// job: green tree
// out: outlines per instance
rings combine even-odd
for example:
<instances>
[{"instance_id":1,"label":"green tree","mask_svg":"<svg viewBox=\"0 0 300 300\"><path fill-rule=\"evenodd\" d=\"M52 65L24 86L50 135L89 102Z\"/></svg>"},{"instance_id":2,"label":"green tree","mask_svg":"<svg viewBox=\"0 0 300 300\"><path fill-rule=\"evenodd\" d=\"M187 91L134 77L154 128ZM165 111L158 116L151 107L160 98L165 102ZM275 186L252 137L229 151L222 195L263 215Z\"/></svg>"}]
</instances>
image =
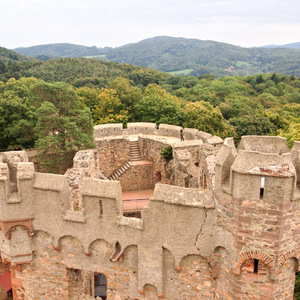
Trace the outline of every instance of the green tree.
<instances>
[{"instance_id":1,"label":"green tree","mask_svg":"<svg viewBox=\"0 0 300 300\"><path fill-rule=\"evenodd\" d=\"M250 114L255 114L255 113L263 111L263 107L259 101L256 100L258 99L249 98L241 96L232 96L225 101L227 102L220 103L219 107L223 115L227 120L235 117L239 117Z\"/></svg>"},{"instance_id":2,"label":"green tree","mask_svg":"<svg viewBox=\"0 0 300 300\"><path fill-rule=\"evenodd\" d=\"M222 138L230 136L235 136L235 132L232 126L229 125L223 117L221 112L218 107L213 107L210 103L203 101L197 101L199 102L189 103L185 106L185 112L187 116L186 120L184 123L185 127L193 128L210 133L214 135L220 136Z\"/></svg>"},{"instance_id":3,"label":"green tree","mask_svg":"<svg viewBox=\"0 0 300 300\"><path fill-rule=\"evenodd\" d=\"M32 102L40 107L37 110L37 117L38 119L36 128L37 140L36 144L38 151L39 161L46 171L58 173L63 172L75 153L76 151L93 147L93 130L90 111L89 108L79 109L79 100L73 88L65 84L58 83L50 84L43 82L39 82L32 90Z\"/></svg>"},{"instance_id":4,"label":"green tree","mask_svg":"<svg viewBox=\"0 0 300 300\"><path fill-rule=\"evenodd\" d=\"M99 98L100 89L96 88L92 88L84 86L77 89L76 90L76 94L77 94L79 98L80 106L82 108L88 107L92 113L93 119L94 121L93 110L95 107L99 102Z\"/></svg>"},{"instance_id":5,"label":"green tree","mask_svg":"<svg viewBox=\"0 0 300 300\"><path fill-rule=\"evenodd\" d=\"M112 81L109 85L111 89L114 89L122 104L124 109L128 112L128 121L134 121L134 106L141 100L142 96L142 91L140 88L133 86L131 82L127 79L119 77L118 77Z\"/></svg>"},{"instance_id":6,"label":"green tree","mask_svg":"<svg viewBox=\"0 0 300 300\"><path fill-rule=\"evenodd\" d=\"M180 102L178 98L168 93L163 89L159 86L154 84L149 84L145 90L143 98L135 105L135 117L136 121L147 122L152 122L158 125L162 123L177 125L182 125L185 118L185 115Z\"/></svg>"},{"instance_id":7,"label":"green tree","mask_svg":"<svg viewBox=\"0 0 300 300\"><path fill-rule=\"evenodd\" d=\"M237 143L241 138L241 136L246 135L276 135L277 133L277 128L266 115L262 114L257 114L253 115L248 115L240 117L233 118L229 120L229 123L234 126L234 128L237 134Z\"/></svg>"},{"instance_id":8,"label":"green tree","mask_svg":"<svg viewBox=\"0 0 300 300\"><path fill-rule=\"evenodd\" d=\"M98 97L98 103L92 111L94 118L94 122L97 124L116 123L120 123L127 124L128 120L128 111L122 108L125 106L121 102L117 94L116 90L110 89L102 88Z\"/></svg>"},{"instance_id":9,"label":"green tree","mask_svg":"<svg viewBox=\"0 0 300 300\"><path fill-rule=\"evenodd\" d=\"M34 138L35 114L29 108L19 97L0 98L0 128L1 132L0 141L0 148L4 150L15 147L17 144L23 147L33 147L34 143Z\"/></svg>"},{"instance_id":10,"label":"green tree","mask_svg":"<svg viewBox=\"0 0 300 300\"><path fill-rule=\"evenodd\" d=\"M297 272L295 276L295 282L294 295L297 300L299 300L300 298L300 272Z\"/></svg>"},{"instance_id":11,"label":"green tree","mask_svg":"<svg viewBox=\"0 0 300 300\"><path fill-rule=\"evenodd\" d=\"M287 128L279 130L279 135L287 138L287 143L290 149L292 146L294 141L300 141L300 119L299 122L291 122Z\"/></svg>"},{"instance_id":12,"label":"green tree","mask_svg":"<svg viewBox=\"0 0 300 300\"><path fill-rule=\"evenodd\" d=\"M17 144L24 148L33 147L35 139L34 130L36 119L34 109L29 105L28 96L30 92L30 88L37 82L37 78L21 78L18 80L11 78L5 84L0 82L0 127L1 131L0 144L0 148L4 150L10 148L14 148Z\"/></svg>"}]
</instances>

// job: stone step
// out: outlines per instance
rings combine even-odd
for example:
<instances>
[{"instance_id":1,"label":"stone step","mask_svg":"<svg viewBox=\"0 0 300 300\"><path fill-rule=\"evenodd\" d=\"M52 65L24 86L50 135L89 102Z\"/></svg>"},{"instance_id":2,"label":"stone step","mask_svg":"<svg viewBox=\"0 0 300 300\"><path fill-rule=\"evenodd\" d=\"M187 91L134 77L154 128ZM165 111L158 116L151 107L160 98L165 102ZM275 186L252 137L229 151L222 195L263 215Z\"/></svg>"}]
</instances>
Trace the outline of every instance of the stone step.
<instances>
[{"instance_id":1,"label":"stone step","mask_svg":"<svg viewBox=\"0 0 300 300\"><path fill-rule=\"evenodd\" d=\"M133 161L141 161L143 159L141 154L139 146L139 142L137 141L130 141L130 160Z\"/></svg>"},{"instance_id":2,"label":"stone step","mask_svg":"<svg viewBox=\"0 0 300 300\"><path fill-rule=\"evenodd\" d=\"M109 180L116 180L131 168L131 164L130 162L126 162L108 177Z\"/></svg>"}]
</instances>

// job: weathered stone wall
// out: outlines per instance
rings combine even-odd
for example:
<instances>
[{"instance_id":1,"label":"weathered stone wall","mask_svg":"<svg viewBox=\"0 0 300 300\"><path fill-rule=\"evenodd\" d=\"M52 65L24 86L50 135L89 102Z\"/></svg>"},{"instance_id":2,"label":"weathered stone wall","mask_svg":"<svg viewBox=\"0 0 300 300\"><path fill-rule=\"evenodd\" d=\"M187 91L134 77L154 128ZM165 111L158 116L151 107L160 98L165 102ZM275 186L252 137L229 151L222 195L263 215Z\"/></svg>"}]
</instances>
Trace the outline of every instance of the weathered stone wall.
<instances>
[{"instance_id":1,"label":"weathered stone wall","mask_svg":"<svg viewBox=\"0 0 300 300\"><path fill-rule=\"evenodd\" d=\"M248 295L256 295L257 299L292 299L293 285L295 278L295 273L298 269L299 249L300 245L299 234L299 198L295 200L295 191L296 173L290 153L286 153L281 137L273 146L268 144L276 138L269 138L260 139L262 152L253 152L253 149L257 150L258 144L248 145L253 138L247 137L242 142L242 148L236 153L232 147L227 146L219 152L217 159L216 176L216 198L218 205L217 224L221 229L219 235L219 242L227 251L226 260L231 266L231 271L226 271L219 281L220 289L219 293L221 298L227 295L227 299L248 299ZM225 287L230 285L230 289Z\"/></svg>"},{"instance_id":2,"label":"weathered stone wall","mask_svg":"<svg viewBox=\"0 0 300 300\"><path fill-rule=\"evenodd\" d=\"M178 186L195 188L199 187L200 178L199 177L200 173L200 169L199 167L200 163L199 158L200 158L200 154L202 143L201 139L197 141L193 141L179 142L173 145L173 161L171 169L174 176L174 184Z\"/></svg>"},{"instance_id":3,"label":"weathered stone wall","mask_svg":"<svg viewBox=\"0 0 300 300\"><path fill-rule=\"evenodd\" d=\"M212 277L212 271L208 263L207 259L198 255L190 255L183 258L179 267L175 268L175 261L171 252L164 248L163 255L163 262L164 266L163 273L164 293L165 299L214 299L214 281Z\"/></svg>"},{"instance_id":4,"label":"weathered stone wall","mask_svg":"<svg viewBox=\"0 0 300 300\"><path fill-rule=\"evenodd\" d=\"M179 126L164 124L160 124L158 130L158 135L162 136L175 137L180 138L180 130L184 129L183 128Z\"/></svg>"},{"instance_id":5,"label":"weathered stone wall","mask_svg":"<svg viewBox=\"0 0 300 300\"><path fill-rule=\"evenodd\" d=\"M117 137L113 138L112 137L103 139L98 139L95 141L97 148L97 163L99 168L106 177L112 174L115 170L121 166L126 162L130 161L130 151L129 144L130 146L130 141L124 137Z\"/></svg>"},{"instance_id":6,"label":"weathered stone wall","mask_svg":"<svg viewBox=\"0 0 300 300\"><path fill-rule=\"evenodd\" d=\"M115 123L111 124L107 124L99 125L94 126L94 138L95 140L102 137L109 136L115 136L122 135L123 133L123 125L120 123L113 124Z\"/></svg>"},{"instance_id":7,"label":"weathered stone wall","mask_svg":"<svg viewBox=\"0 0 300 300\"><path fill-rule=\"evenodd\" d=\"M152 176L154 184L158 183L157 182L169 184L172 184L170 169L168 162L163 158L161 154L161 150L165 147L170 146L170 144L166 142L154 138L150 138L143 135L139 137L139 143L141 152L144 160L153 162L153 171Z\"/></svg>"},{"instance_id":8,"label":"weathered stone wall","mask_svg":"<svg viewBox=\"0 0 300 300\"><path fill-rule=\"evenodd\" d=\"M187 188L157 183L148 207L143 209L141 219L123 217L120 182L87 178L81 178L79 191L82 201L82 210L74 211L71 206L71 192L67 175L41 174L35 172L31 163L19 162L15 169L15 176L11 179L9 166L5 163L1 163L0 190L0 249L2 259L10 263L15 299L67 299L80 295L80 299L92 299L93 272L106 274L108 300L117 297L124 299L250 299L292 299L295 272L299 270L300 248L300 220L298 178L298 150L294 148L292 155L286 152L281 140L275 142L275 147L267 144L275 139L261 139L252 148L250 144L253 137L244 139L238 152L228 139L221 149L214 143L209 145L191 141L190 148L185 144L176 145L167 141L141 136L139 140L144 157L153 163L153 168L165 168L161 181L166 180L170 165L165 165L160 153L161 146L172 144L174 151L174 162L186 164L182 170L188 170L194 163L196 175L199 169L199 188ZM206 187L200 185L204 172L206 177ZM12 179L16 183L17 191L10 189ZM216 162L216 174L214 179L212 167ZM257 151L258 143L263 143L261 152ZM154 169L149 179L156 174ZM84 163L78 168L86 168Z\"/></svg>"},{"instance_id":9,"label":"weathered stone wall","mask_svg":"<svg viewBox=\"0 0 300 300\"><path fill-rule=\"evenodd\" d=\"M73 212L70 207L70 190L67 176L59 175L34 173L32 163L19 163L17 168L18 190L20 197L13 203L3 201L0 205L0 213L9 221L1 223L1 240L6 241L0 248L2 257L20 266L14 270L13 279L16 299L50 298L55 299L72 299L72 294L82 295L89 292L88 279L93 272L103 273L107 276L108 295L111 299L118 295L121 299L142 298L148 299L149 286L155 286L155 297L164 298L163 264L162 260L163 248L168 249L174 257L176 268L186 255L200 255L195 243L197 236L205 243L210 244L210 227L206 227L208 220L213 223L213 215L208 214L207 210L212 210L214 206L211 192L201 193L197 190L161 185L157 185L149 206L143 210L141 219L123 217L120 183L87 178L82 178L80 192L82 196L83 210ZM198 280L208 279L206 271L200 274L186 265L186 272L191 273L188 281L178 279L181 283L181 290L190 295L189 286L193 284L198 286ZM0 188L6 195L5 186L9 180L7 176L0 178ZM186 226L190 229L183 235L177 233L185 231ZM201 264L207 264L201 259Z\"/></svg>"},{"instance_id":10,"label":"weathered stone wall","mask_svg":"<svg viewBox=\"0 0 300 300\"><path fill-rule=\"evenodd\" d=\"M136 122L134 123L128 123L127 126L127 130L128 134L140 134L153 135L157 134L157 127L155 123L147 123L143 122L143 123Z\"/></svg>"},{"instance_id":11,"label":"weathered stone wall","mask_svg":"<svg viewBox=\"0 0 300 300\"><path fill-rule=\"evenodd\" d=\"M146 162L142 161L144 162L132 162L132 165L130 169L120 177L118 179L120 182L122 189L122 191L130 191L148 189L154 188L153 179L153 164L150 162Z\"/></svg>"}]
</instances>

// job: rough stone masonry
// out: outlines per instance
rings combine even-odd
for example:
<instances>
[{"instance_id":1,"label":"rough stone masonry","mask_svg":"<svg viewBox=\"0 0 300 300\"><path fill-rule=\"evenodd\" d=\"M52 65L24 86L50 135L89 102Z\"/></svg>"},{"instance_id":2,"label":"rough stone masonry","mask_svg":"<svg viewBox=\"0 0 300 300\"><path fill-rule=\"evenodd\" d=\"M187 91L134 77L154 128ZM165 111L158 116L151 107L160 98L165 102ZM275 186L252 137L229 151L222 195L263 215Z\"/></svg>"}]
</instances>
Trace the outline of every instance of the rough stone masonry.
<instances>
[{"instance_id":1,"label":"rough stone masonry","mask_svg":"<svg viewBox=\"0 0 300 300\"><path fill-rule=\"evenodd\" d=\"M300 252L299 248L300 226L299 222L300 143L296 142L290 152L287 147L285 139L278 137L244 136L236 150L232 139L223 140L193 129L184 129L185 142L179 141L181 127L161 124L158 128L152 123L129 123L127 129L123 129L121 123L95 126L95 137L96 149L81 151L74 157L74 167L62 175L37 173L24 151L4 153L0 169L0 249L1 253L0 276L9 270L14 299L94 299L97 285L95 275L99 274L106 277L105 287L107 299L288 299L293 299L295 274L299 269ZM136 190L148 184L155 189L148 206L142 210L141 218L132 218L123 216L122 190L130 190L130 180L135 183ZM130 143L133 139L138 142L142 160L136 164L131 162ZM173 158L169 163L159 154L165 146L172 146ZM114 171L119 175L118 180L107 180ZM125 169L121 167L128 162L131 168Z\"/></svg>"}]
</instances>

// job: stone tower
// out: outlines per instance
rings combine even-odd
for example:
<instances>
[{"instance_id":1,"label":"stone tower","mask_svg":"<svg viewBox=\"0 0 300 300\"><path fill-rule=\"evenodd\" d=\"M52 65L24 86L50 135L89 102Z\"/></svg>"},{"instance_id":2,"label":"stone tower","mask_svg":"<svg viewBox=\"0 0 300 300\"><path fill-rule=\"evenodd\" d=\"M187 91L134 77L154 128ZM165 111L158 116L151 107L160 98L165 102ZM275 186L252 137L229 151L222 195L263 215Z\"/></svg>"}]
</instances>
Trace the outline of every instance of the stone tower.
<instances>
[{"instance_id":1,"label":"stone tower","mask_svg":"<svg viewBox=\"0 0 300 300\"><path fill-rule=\"evenodd\" d=\"M237 151L234 146L232 140L226 140L223 147L219 152L216 160L216 188L215 193L217 205L217 216L216 243L219 239L219 271L216 292L216 297L220 299L293 299L295 274L298 270L298 261L300 257L299 242L300 223L299 218L299 180L297 176L299 169L300 146L297 142L290 153L287 147L285 139L278 137L243 136Z\"/></svg>"}]
</instances>

